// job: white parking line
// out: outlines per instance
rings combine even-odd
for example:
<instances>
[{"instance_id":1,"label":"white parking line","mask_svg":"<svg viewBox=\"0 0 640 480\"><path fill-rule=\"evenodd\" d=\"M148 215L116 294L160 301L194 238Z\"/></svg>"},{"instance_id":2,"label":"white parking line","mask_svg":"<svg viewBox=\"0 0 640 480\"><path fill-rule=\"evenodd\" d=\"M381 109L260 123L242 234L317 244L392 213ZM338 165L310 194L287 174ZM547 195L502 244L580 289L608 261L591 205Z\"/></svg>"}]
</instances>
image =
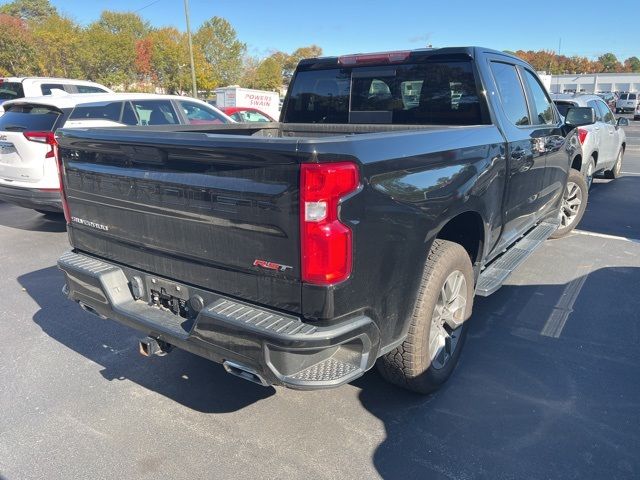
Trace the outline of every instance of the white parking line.
<instances>
[{"instance_id":1,"label":"white parking line","mask_svg":"<svg viewBox=\"0 0 640 480\"><path fill-rule=\"evenodd\" d=\"M574 230L573 233L581 235L591 236L595 237L622 241L640 244L640 239L636 239L619 236L593 232L578 230Z\"/></svg>"},{"instance_id":2,"label":"white parking line","mask_svg":"<svg viewBox=\"0 0 640 480\"><path fill-rule=\"evenodd\" d=\"M636 172L620 172L621 174L626 175L636 176L640 176L640 173Z\"/></svg>"},{"instance_id":3,"label":"white parking line","mask_svg":"<svg viewBox=\"0 0 640 480\"><path fill-rule=\"evenodd\" d=\"M578 277L567 284L553 310L551 314L548 318L541 332L541 335L555 338L559 338L564 328L569 317L573 311L573 307L579 295L582 288L588 277L589 271L592 265L587 265L581 267L578 271Z\"/></svg>"}]
</instances>

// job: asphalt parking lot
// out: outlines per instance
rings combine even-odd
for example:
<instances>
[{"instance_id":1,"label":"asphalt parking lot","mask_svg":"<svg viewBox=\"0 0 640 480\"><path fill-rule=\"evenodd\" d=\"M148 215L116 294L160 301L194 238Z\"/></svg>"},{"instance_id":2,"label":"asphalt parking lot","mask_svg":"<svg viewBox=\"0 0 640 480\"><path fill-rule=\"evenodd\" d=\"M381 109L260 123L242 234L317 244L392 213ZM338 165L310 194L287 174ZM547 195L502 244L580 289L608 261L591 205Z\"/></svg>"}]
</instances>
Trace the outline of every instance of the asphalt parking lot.
<instances>
[{"instance_id":1,"label":"asphalt parking lot","mask_svg":"<svg viewBox=\"0 0 640 480\"><path fill-rule=\"evenodd\" d=\"M459 367L443 391L423 398L388 386L374 370L350 385L328 391L304 392L257 386L226 374L221 366L178 350L163 358L144 359L137 353L137 332L87 314L61 294L62 275L54 266L59 255L68 247L64 224L31 211L0 203L0 328L0 477L4 479L139 478L329 478L513 479L534 478L627 479L640 478L640 121L634 121L626 130L629 145L623 166L624 177L614 181L596 180L591 191L588 210L577 232L564 239L546 242L493 297L477 299L465 350Z\"/></svg>"}]
</instances>

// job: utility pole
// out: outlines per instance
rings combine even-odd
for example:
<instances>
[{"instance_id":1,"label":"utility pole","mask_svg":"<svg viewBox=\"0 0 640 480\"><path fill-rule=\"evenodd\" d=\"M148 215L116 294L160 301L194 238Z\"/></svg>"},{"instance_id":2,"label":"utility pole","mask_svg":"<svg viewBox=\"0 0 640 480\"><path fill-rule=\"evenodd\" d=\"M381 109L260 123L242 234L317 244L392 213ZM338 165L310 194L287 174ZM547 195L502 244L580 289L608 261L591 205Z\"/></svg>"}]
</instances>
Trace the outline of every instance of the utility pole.
<instances>
[{"instance_id":1,"label":"utility pole","mask_svg":"<svg viewBox=\"0 0 640 480\"><path fill-rule=\"evenodd\" d=\"M190 24L189 9L188 0L184 0L184 5L186 22L186 26L188 38L188 42L190 59L191 70L192 84L192 94L194 98L198 98L196 79L194 60L193 52L192 37L191 33Z\"/></svg>"}]
</instances>

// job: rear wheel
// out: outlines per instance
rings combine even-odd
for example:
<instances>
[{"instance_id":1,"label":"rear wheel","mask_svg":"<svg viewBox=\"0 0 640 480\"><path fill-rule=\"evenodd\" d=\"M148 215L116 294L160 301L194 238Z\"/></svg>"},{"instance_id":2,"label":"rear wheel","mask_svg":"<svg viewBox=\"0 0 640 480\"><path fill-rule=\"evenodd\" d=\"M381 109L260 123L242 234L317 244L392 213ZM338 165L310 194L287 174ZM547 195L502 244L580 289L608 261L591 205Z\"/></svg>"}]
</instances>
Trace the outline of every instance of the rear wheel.
<instances>
[{"instance_id":1,"label":"rear wheel","mask_svg":"<svg viewBox=\"0 0 640 480\"><path fill-rule=\"evenodd\" d=\"M586 168L585 173L585 177L587 184L588 188L590 188L592 184L595 170L595 159L592 157L590 157L589 162Z\"/></svg>"},{"instance_id":2,"label":"rear wheel","mask_svg":"<svg viewBox=\"0 0 640 480\"><path fill-rule=\"evenodd\" d=\"M451 375L459 359L466 335L467 329L465 322L471 314L474 292L474 277L470 258L463 247L453 242L437 239L429 252L406 340L401 345L378 360L378 368L384 378L390 382L407 389L424 394L437 390Z\"/></svg>"},{"instance_id":3,"label":"rear wheel","mask_svg":"<svg viewBox=\"0 0 640 480\"><path fill-rule=\"evenodd\" d=\"M625 151L621 148L619 151L616 162L611 170L606 170L604 173L605 178L610 179L614 179L619 177L621 172L624 152Z\"/></svg>"},{"instance_id":4,"label":"rear wheel","mask_svg":"<svg viewBox=\"0 0 640 480\"><path fill-rule=\"evenodd\" d=\"M563 196L562 203L559 215L560 217L560 224L557 230L551 236L551 238L560 238L565 236L573 230L578 225L582 218L586 209L588 198L588 186L585 178L578 170L571 169L569 175Z\"/></svg>"}]
</instances>

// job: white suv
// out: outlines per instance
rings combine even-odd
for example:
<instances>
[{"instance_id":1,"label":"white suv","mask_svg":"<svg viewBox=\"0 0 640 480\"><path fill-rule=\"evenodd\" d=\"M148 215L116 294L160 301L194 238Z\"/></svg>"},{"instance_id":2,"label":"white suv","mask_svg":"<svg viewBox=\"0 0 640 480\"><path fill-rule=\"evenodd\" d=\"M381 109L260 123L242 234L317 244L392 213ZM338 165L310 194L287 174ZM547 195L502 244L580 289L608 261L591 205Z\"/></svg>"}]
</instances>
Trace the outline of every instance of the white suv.
<instances>
[{"instance_id":1,"label":"white suv","mask_svg":"<svg viewBox=\"0 0 640 480\"><path fill-rule=\"evenodd\" d=\"M54 153L56 142L54 132L59 128L73 128L160 125L198 125L234 123L232 119L214 107L199 100L187 97L138 93L124 94L110 94L68 95L27 98L4 102L5 114L0 117L0 200L37 210L42 213L62 212L57 162Z\"/></svg>"},{"instance_id":2,"label":"white suv","mask_svg":"<svg viewBox=\"0 0 640 480\"><path fill-rule=\"evenodd\" d=\"M59 78L37 77L0 77L0 105L5 101L27 97L34 97L48 95L52 95L58 92L63 93L77 94L96 93L112 93L112 90L100 84L88 81ZM0 114L2 114L2 108L0 108Z\"/></svg>"}]
</instances>

